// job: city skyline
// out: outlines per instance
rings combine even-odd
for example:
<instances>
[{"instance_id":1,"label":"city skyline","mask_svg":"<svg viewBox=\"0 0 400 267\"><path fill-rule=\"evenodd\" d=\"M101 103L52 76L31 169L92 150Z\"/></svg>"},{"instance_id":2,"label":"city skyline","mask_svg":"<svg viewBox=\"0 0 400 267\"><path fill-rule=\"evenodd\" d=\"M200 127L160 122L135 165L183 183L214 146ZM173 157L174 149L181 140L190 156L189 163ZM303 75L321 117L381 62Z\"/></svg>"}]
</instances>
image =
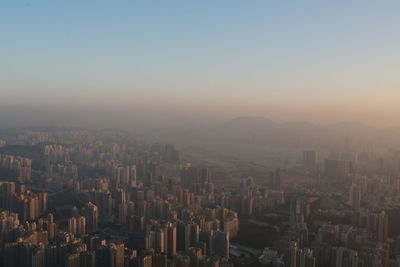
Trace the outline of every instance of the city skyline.
<instances>
[{"instance_id":1,"label":"city skyline","mask_svg":"<svg viewBox=\"0 0 400 267\"><path fill-rule=\"evenodd\" d=\"M397 102L400 98L400 34L400 2L382 1L226 1L152 1L4 0L0 5L0 267L362 267L400 267L400 108Z\"/></svg>"}]
</instances>

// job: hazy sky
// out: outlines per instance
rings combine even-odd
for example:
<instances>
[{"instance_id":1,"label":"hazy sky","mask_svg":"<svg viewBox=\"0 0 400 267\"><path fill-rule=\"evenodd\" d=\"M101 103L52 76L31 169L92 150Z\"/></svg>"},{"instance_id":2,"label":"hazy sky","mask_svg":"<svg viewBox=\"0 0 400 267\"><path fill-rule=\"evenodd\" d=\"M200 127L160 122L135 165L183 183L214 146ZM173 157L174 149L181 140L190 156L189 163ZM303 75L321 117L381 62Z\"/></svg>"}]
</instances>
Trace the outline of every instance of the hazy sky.
<instances>
[{"instance_id":1,"label":"hazy sky","mask_svg":"<svg viewBox=\"0 0 400 267\"><path fill-rule=\"evenodd\" d=\"M400 1L204 1L132 1L73 1L37 0L33 1L3 0L0 5L0 107L88 108L108 110L138 108L162 110L229 117L244 115L263 115L279 120L307 120L311 121L358 120L378 125L400 124Z\"/></svg>"}]
</instances>

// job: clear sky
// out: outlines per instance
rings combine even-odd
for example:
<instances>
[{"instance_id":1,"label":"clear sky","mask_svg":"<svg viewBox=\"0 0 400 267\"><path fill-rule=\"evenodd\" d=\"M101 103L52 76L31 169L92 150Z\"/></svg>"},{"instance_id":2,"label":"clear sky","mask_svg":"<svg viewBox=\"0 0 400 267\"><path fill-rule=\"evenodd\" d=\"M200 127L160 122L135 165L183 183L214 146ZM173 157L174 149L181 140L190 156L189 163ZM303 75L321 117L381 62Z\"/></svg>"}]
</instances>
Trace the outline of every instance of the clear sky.
<instances>
[{"instance_id":1,"label":"clear sky","mask_svg":"<svg viewBox=\"0 0 400 267\"><path fill-rule=\"evenodd\" d=\"M357 120L379 125L400 124L400 1L267 1L175 1L171 0L155 1L111 1L37 0L33 1L3 0L0 5L0 105L4 107L68 107L121 108L135 107L178 110L184 112L202 112L219 116L260 115L283 120Z\"/></svg>"}]
</instances>

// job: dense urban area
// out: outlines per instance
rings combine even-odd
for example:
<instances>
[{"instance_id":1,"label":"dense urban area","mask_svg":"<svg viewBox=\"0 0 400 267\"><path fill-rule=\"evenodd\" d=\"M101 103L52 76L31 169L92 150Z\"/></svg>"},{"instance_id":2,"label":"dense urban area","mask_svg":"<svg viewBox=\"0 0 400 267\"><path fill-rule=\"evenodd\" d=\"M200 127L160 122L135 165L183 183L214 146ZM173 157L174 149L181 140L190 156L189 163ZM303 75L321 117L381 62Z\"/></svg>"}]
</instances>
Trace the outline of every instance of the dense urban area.
<instances>
[{"instance_id":1,"label":"dense urban area","mask_svg":"<svg viewBox=\"0 0 400 267\"><path fill-rule=\"evenodd\" d=\"M33 128L3 130L0 136L0 201L1 206L0 223L1 266L125 267L134 267L269 266L311 267L317 266L384 267L400 266L400 229L397 224L400 219L400 150L392 150L380 153L367 148L362 151L332 151L324 160L318 157L317 151L309 150L300 153L298 162L287 168L269 168L252 163L239 165L242 177L228 179L222 166L206 166L203 161L187 162L184 154L171 144L148 143L138 140L125 132L58 128L44 129Z\"/></svg>"}]
</instances>

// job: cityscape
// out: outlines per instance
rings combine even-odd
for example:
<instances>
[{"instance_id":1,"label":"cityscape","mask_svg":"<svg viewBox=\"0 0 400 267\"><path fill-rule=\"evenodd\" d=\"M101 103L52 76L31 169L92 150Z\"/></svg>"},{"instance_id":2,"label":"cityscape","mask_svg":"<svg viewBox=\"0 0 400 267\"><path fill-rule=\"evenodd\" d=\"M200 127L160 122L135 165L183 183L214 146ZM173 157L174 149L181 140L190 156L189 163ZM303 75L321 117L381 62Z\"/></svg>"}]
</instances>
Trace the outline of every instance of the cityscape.
<instances>
[{"instance_id":1,"label":"cityscape","mask_svg":"<svg viewBox=\"0 0 400 267\"><path fill-rule=\"evenodd\" d=\"M0 267L400 267L400 34L400 1L346 1L210 1L160 1L0 0Z\"/></svg>"},{"instance_id":2,"label":"cityscape","mask_svg":"<svg viewBox=\"0 0 400 267\"><path fill-rule=\"evenodd\" d=\"M2 266L195 266L395 266L399 265L400 233L397 224L400 217L400 176L394 175L400 171L400 150L392 149L383 154L372 151L357 152L349 150L332 152L329 157L321 159L316 150L305 150L293 167L269 169L265 167L261 179L246 175L227 186L217 179L218 167L202 165L201 161L187 163L185 155L172 144L145 143L124 132L53 128L49 129L17 129L6 131L1 135L0 159L1 217L1 256Z\"/></svg>"}]
</instances>

